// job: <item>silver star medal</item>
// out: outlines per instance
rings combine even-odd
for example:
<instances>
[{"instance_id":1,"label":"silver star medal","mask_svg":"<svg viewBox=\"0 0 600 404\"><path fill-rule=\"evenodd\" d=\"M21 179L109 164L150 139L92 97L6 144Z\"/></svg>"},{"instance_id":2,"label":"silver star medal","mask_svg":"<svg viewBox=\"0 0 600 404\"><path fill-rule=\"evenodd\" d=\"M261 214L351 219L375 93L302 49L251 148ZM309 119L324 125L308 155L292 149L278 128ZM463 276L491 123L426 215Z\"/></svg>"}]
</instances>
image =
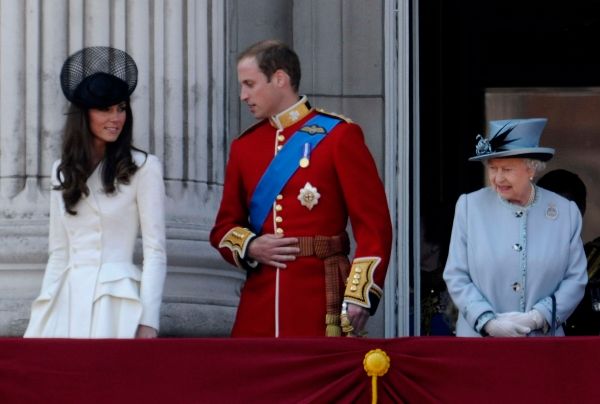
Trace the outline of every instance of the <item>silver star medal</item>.
<instances>
[{"instance_id":1,"label":"silver star medal","mask_svg":"<svg viewBox=\"0 0 600 404\"><path fill-rule=\"evenodd\" d=\"M297 198L300 201L301 205L307 207L310 211L317 204L320 197L316 187L312 186L308 181L302 189L301 189Z\"/></svg>"}]
</instances>

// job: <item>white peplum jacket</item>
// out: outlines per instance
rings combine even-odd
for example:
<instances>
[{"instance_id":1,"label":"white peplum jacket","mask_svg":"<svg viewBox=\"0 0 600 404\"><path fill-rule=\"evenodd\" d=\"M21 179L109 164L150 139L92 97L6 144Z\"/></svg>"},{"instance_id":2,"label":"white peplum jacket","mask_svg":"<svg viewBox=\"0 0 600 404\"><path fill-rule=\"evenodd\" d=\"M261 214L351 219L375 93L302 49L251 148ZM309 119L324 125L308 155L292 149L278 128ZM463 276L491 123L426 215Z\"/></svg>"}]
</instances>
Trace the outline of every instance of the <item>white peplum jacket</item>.
<instances>
[{"instance_id":1,"label":"white peplum jacket","mask_svg":"<svg viewBox=\"0 0 600 404\"><path fill-rule=\"evenodd\" d=\"M164 201L165 195L161 164L157 157L132 150L133 159L139 168L127 185L120 184L114 194L106 194L103 190L100 176L102 162L87 181L90 194L82 198L75 207L77 214L71 215L66 212L60 191L51 190L49 236L49 257L44 275L40 295L33 301L30 321L24 337L101 338L133 338L139 324L159 329L159 315L166 269ZM133 263L134 248L140 228L142 233L143 264L141 269ZM58 185L56 175L58 160L52 167L52 185Z\"/></svg>"}]
</instances>

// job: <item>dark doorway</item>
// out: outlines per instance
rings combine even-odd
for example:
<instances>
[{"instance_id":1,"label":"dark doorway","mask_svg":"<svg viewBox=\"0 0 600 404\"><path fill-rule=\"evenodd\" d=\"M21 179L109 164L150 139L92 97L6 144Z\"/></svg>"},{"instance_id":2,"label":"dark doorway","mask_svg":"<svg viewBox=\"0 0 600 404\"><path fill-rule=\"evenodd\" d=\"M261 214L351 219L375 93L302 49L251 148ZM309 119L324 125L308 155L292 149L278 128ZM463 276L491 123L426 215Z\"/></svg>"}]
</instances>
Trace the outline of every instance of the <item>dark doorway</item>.
<instances>
[{"instance_id":1,"label":"dark doorway","mask_svg":"<svg viewBox=\"0 0 600 404\"><path fill-rule=\"evenodd\" d=\"M600 1L575 0L557 5L549 3L509 0L465 0L453 1L419 1L420 149L421 223L424 233L421 246L423 253L434 251L438 261L421 271L422 335L430 334L436 325L434 316L445 310L443 292L445 286L441 278L452 222L454 204L460 194L473 191L484 185L482 168L480 164L466 161L474 153L475 135L485 133L486 119L485 93L488 89L517 88L585 88L600 87L600 66L598 54L600 38Z\"/></svg>"}]
</instances>

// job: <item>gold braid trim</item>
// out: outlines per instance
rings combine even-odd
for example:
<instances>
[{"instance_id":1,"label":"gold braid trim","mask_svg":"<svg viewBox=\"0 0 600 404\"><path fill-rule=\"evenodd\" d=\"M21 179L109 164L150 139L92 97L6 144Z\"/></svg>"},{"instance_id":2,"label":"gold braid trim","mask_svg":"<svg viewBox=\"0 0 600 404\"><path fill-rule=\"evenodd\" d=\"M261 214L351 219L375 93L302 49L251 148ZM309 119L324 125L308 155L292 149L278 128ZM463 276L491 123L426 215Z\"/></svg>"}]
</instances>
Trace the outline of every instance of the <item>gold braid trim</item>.
<instances>
[{"instance_id":1,"label":"gold braid trim","mask_svg":"<svg viewBox=\"0 0 600 404\"><path fill-rule=\"evenodd\" d=\"M317 111L322 114L327 115L332 117L341 119L346 122L349 123L353 123L353 121L349 118L341 114L336 113L328 111L325 110L320 108L316 108Z\"/></svg>"},{"instance_id":2,"label":"gold braid trim","mask_svg":"<svg viewBox=\"0 0 600 404\"><path fill-rule=\"evenodd\" d=\"M246 254L246 249L250 240L256 235L253 232L246 228L240 227L235 227L228 231L219 243L219 248L227 248L231 251L235 262L238 267L242 268L240 261L240 259L244 259Z\"/></svg>"},{"instance_id":3,"label":"gold braid trim","mask_svg":"<svg viewBox=\"0 0 600 404\"><path fill-rule=\"evenodd\" d=\"M359 258L355 258L352 264L345 291L344 298L345 301L356 304L362 307L369 308L372 306L369 298L369 292L371 291L379 295L381 294L381 290L378 286L374 284L373 277L376 268L381 261L381 258L377 257L363 257Z\"/></svg>"}]
</instances>

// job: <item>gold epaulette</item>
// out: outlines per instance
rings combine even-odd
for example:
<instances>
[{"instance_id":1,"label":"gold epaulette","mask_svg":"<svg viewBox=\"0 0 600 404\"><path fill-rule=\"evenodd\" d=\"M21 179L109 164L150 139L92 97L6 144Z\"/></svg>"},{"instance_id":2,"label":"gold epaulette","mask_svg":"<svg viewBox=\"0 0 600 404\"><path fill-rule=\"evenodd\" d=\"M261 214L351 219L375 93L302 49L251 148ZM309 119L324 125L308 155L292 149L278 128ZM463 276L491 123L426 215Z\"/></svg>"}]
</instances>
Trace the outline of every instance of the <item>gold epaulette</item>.
<instances>
[{"instance_id":1,"label":"gold epaulette","mask_svg":"<svg viewBox=\"0 0 600 404\"><path fill-rule=\"evenodd\" d=\"M239 138L249 133L258 126L262 124L266 121L268 121L269 120L265 118L265 119L260 120L251 125L242 131L238 137Z\"/></svg>"},{"instance_id":2,"label":"gold epaulette","mask_svg":"<svg viewBox=\"0 0 600 404\"><path fill-rule=\"evenodd\" d=\"M344 295L344 300L366 308L371 308L371 304L369 296L370 292L375 294L376 296L381 297L383 291L374 282L373 277L375 270L381 261L380 257L362 257L360 258L355 258L352 264Z\"/></svg>"},{"instance_id":3,"label":"gold epaulette","mask_svg":"<svg viewBox=\"0 0 600 404\"><path fill-rule=\"evenodd\" d=\"M316 111L322 114L341 119L347 123L353 123L353 121L349 118L341 114L331 112L324 110L320 108L316 108Z\"/></svg>"}]
</instances>

